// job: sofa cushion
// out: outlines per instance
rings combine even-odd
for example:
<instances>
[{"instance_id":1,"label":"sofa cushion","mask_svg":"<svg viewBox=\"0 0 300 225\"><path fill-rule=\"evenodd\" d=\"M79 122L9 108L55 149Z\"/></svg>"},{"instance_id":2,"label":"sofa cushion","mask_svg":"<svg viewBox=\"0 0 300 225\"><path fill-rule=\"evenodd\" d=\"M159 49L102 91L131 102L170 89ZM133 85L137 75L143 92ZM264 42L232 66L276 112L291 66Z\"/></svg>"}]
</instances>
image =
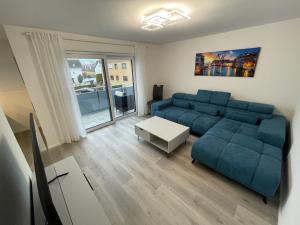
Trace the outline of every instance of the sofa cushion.
<instances>
[{"instance_id":1,"label":"sofa cushion","mask_svg":"<svg viewBox=\"0 0 300 225\"><path fill-rule=\"evenodd\" d=\"M215 124L216 124L220 117L203 114L203 115L194 120L192 126L192 132L194 132L196 134L201 136L201 135L205 134L205 132Z\"/></svg>"},{"instance_id":2,"label":"sofa cushion","mask_svg":"<svg viewBox=\"0 0 300 225\"><path fill-rule=\"evenodd\" d=\"M171 106L172 106L172 102L171 100L171 104L162 104L157 106L157 110L162 110Z\"/></svg>"},{"instance_id":3,"label":"sofa cushion","mask_svg":"<svg viewBox=\"0 0 300 225\"><path fill-rule=\"evenodd\" d=\"M155 102L151 104L151 115L154 115L155 113L155 111L164 109L165 108L172 106L172 98L168 98L170 99L166 99L161 101Z\"/></svg>"},{"instance_id":4,"label":"sofa cushion","mask_svg":"<svg viewBox=\"0 0 300 225\"><path fill-rule=\"evenodd\" d=\"M225 118L222 118L213 128L217 127L218 128L230 131L234 133L236 133L239 129L242 124L241 122Z\"/></svg>"},{"instance_id":5,"label":"sofa cushion","mask_svg":"<svg viewBox=\"0 0 300 225\"><path fill-rule=\"evenodd\" d=\"M258 127L257 125L253 125L245 123L243 124L242 124L236 133L238 134L242 134L247 136L257 138L258 131Z\"/></svg>"},{"instance_id":6,"label":"sofa cushion","mask_svg":"<svg viewBox=\"0 0 300 225\"><path fill-rule=\"evenodd\" d=\"M221 173L229 177L234 180L239 182L245 185L249 185L256 169L257 164L260 158L260 154L255 151L253 151L248 148L233 143L229 143L223 150L219 157L219 158L216 170Z\"/></svg>"},{"instance_id":7,"label":"sofa cushion","mask_svg":"<svg viewBox=\"0 0 300 225\"><path fill-rule=\"evenodd\" d=\"M282 159L282 150L280 148L270 145L266 143L264 143L263 154L277 159L281 161Z\"/></svg>"},{"instance_id":8,"label":"sofa cushion","mask_svg":"<svg viewBox=\"0 0 300 225\"><path fill-rule=\"evenodd\" d=\"M168 107L161 110L156 110L153 115L155 116L159 116L160 117L165 118L166 113L173 109L177 108L173 106L169 107Z\"/></svg>"},{"instance_id":9,"label":"sofa cushion","mask_svg":"<svg viewBox=\"0 0 300 225\"><path fill-rule=\"evenodd\" d=\"M195 107L199 105L199 106L203 107L212 108L218 111L218 115L220 116L224 116L225 112L225 109L226 107L218 105L210 104L208 103L194 102L191 101L190 104L191 109L194 109L195 111Z\"/></svg>"},{"instance_id":10,"label":"sofa cushion","mask_svg":"<svg viewBox=\"0 0 300 225\"><path fill-rule=\"evenodd\" d=\"M214 116L217 116L218 114L218 110L215 108L208 105L209 106L198 105L200 104L194 106L194 110L198 112L203 113Z\"/></svg>"},{"instance_id":11,"label":"sofa cushion","mask_svg":"<svg viewBox=\"0 0 300 225\"><path fill-rule=\"evenodd\" d=\"M210 103L213 104L219 105L226 106L230 97L231 94L228 92L226 92L214 91L211 96L210 99Z\"/></svg>"},{"instance_id":12,"label":"sofa cushion","mask_svg":"<svg viewBox=\"0 0 300 225\"><path fill-rule=\"evenodd\" d=\"M191 102L190 105L191 109L195 110L196 105L197 106L204 107L208 107L211 105L207 103L195 102Z\"/></svg>"},{"instance_id":13,"label":"sofa cushion","mask_svg":"<svg viewBox=\"0 0 300 225\"><path fill-rule=\"evenodd\" d=\"M229 130L219 128L215 126L214 127L208 130L205 134L205 135L209 135L212 136L217 137L224 140L225 141L229 142L232 138L234 134L235 133Z\"/></svg>"},{"instance_id":14,"label":"sofa cushion","mask_svg":"<svg viewBox=\"0 0 300 225\"><path fill-rule=\"evenodd\" d=\"M179 123L186 126L191 127L192 127L193 121L199 117L203 115L203 113L197 112L193 110L191 110L184 112L178 119L178 123Z\"/></svg>"},{"instance_id":15,"label":"sofa cushion","mask_svg":"<svg viewBox=\"0 0 300 225\"><path fill-rule=\"evenodd\" d=\"M210 135L205 135L193 143L191 157L200 161L205 165L209 166L209 167L214 169L216 168L219 156L227 144L227 142L220 138L215 137Z\"/></svg>"},{"instance_id":16,"label":"sofa cushion","mask_svg":"<svg viewBox=\"0 0 300 225\"><path fill-rule=\"evenodd\" d=\"M235 100L229 100L228 104L227 106L231 108L246 110L248 109L249 102L245 101Z\"/></svg>"},{"instance_id":17,"label":"sofa cushion","mask_svg":"<svg viewBox=\"0 0 300 225\"><path fill-rule=\"evenodd\" d=\"M272 197L275 193L280 183L281 177L281 160L265 155L261 155L261 157L257 165L255 175L254 173L253 179L250 185L249 186L256 191L261 194L268 197Z\"/></svg>"},{"instance_id":18,"label":"sofa cushion","mask_svg":"<svg viewBox=\"0 0 300 225\"><path fill-rule=\"evenodd\" d=\"M231 112L239 114L247 115L247 116L256 118L258 121L256 122L259 122L264 119L268 119L272 118L273 115L271 114L267 114L255 112L250 111L246 110L236 109L237 108L226 107L226 109L224 114L225 116L226 112Z\"/></svg>"},{"instance_id":19,"label":"sofa cushion","mask_svg":"<svg viewBox=\"0 0 300 225\"><path fill-rule=\"evenodd\" d=\"M192 94L185 94L184 99L190 101L197 101L197 96Z\"/></svg>"},{"instance_id":20,"label":"sofa cushion","mask_svg":"<svg viewBox=\"0 0 300 225\"><path fill-rule=\"evenodd\" d=\"M213 91L205 90L203 90L199 89L196 96L197 101L205 103L209 103L211 95L212 95Z\"/></svg>"},{"instance_id":21,"label":"sofa cushion","mask_svg":"<svg viewBox=\"0 0 300 225\"><path fill-rule=\"evenodd\" d=\"M267 114L272 114L274 109L274 106L272 105L267 104L257 103L250 102L248 108L249 111L260 113Z\"/></svg>"},{"instance_id":22,"label":"sofa cushion","mask_svg":"<svg viewBox=\"0 0 300 225\"><path fill-rule=\"evenodd\" d=\"M188 101L174 98L173 100L173 104L174 106L183 108L188 109L190 108L190 103Z\"/></svg>"},{"instance_id":23,"label":"sofa cushion","mask_svg":"<svg viewBox=\"0 0 300 225\"><path fill-rule=\"evenodd\" d=\"M257 153L261 153L263 149L263 142L262 142L256 138L247 136L248 135L240 134L236 133L229 142L239 145L257 152Z\"/></svg>"},{"instance_id":24,"label":"sofa cushion","mask_svg":"<svg viewBox=\"0 0 300 225\"><path fill-rule=\"evenodd\" d=\"M259 120L268 119L272 118L273 106L271 105L258 103L254 103L245 101L233 100L229 100L228 104L227 105L226 111L235 111L247 113L249 115L251 115L255 117Z\"/></svg>"},{"instance_id":25,"label":"sofa cushion","mask_svg":"<svg viewBox=\"0 0 300 225\"><path fill-rule=\"evenodd\" d=\"M246 112L238 111L233 111L227 110L225 113L225 117L229 119L235 120L246 123L252 124L256 124L258 120L258 118L254 115L245 111Z\"/></svg>"},{"instance_id":26,"label":"sofa cushion","mask_svg":"<svg viewBox=\"0 0 300 225\"><path fill-rule=\"evenodd\" d=\"M258 127L259 126L242 123L232 120L224 118L220 120L213 126L213 127L206 132L206 134L212 135L223 139L229 141L233 138L234 135L238 134L245 135L247 136L257 138L257 133Z\"/></svg>"},{"instance_id":27,"label":"sofa cushion","mask_svg":"<svg viewBox=\"0 0 300 225\"><path fill-rule=\"evenodd\" d=\"M172 96L173 99L185 99L186 94L184 93L174 93Z\"/></svg>"},{"instance_id":28,"label":"sofa cushion","mask_svg":"<svg viewBox=\"0 0 300 225\"><path fill-rule=\"evenodd\" d=\"M278 116L273 116L273 118L271 119L266 119L262 121L259 127L258 132L258 138L263 141L272 145L282 148L285 142L286 130L286 121L284 117Z\"/></svg>"},{"instance_id":29,"label":"sofa cushion","mask_svg":"<svg viewBox=\"0 0 300 225\"><path fill-rule=\"evenodd\" d=\"M269 114L254 112L248 111L248 112L253 114L254 115L260 120L267 119L271 119L273 115L274 114Z\"/></svg>"},{"instance_id":30,"label":"sofa cushion","mask_svg":"<svg viewBox=\"0 0 300 225\"><path fill-rule=\"evenodd\" d=\"M180 107L175 107L173 108L167 112L165 114L164 118L170 120L174 122L178 122L178 118L182 115L183 115L186 110L187 112L187 109L179 108Z\"/></svg>"}]
</instances>

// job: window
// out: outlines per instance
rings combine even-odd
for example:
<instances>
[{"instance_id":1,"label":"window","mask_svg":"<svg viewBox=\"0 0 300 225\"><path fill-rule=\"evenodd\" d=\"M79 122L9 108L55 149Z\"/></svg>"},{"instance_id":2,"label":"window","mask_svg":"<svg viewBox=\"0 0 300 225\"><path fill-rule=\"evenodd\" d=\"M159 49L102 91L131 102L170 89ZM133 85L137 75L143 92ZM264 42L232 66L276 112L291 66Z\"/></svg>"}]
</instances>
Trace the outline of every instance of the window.
<instances>
[{"instance_id":1,"label":"window","mask_svg":"<svg viewBox=\"0 0 300 225\"><path fill-rule=\"evenodd\" d=\"M94 129L102 127L106 123L113 123L113 116L111 112L114 102L109 98L109 94L110 88L106 82L106 77L111 78L111 76L108 77L104 68L105 66L105 57L93 58L85 57L82 55L78 54L77 58L66 58L70 71L70 79L72 83L73 89L78 99L78 106L80 110L82 122L85 129ZM93 106L87 108L85 100ZM71 55L67 54L67 57L71 57Z\"/></svg>"},{"instance_id":2,"label":"window","mask_svg":"<svg viewBox=\"0 0 300 225\"><path fill-rule=\"evenodd\" d=\"M110 80L114 80L114 76L111 75L110 78Z\"/></svg>"},{"instance_id":3,"label":"window","mask_svg":"<svg viewBox=\"0 0 300 225\"><path fill-rule=\"evenodd\" d=\"M119 56L118 58L107 59L107 64L112 64L113 68L113 69L108 71L109 75L109 76L113 75L115 80L110 82L112 94L113 96L117 93L115 92L122 90L123 96L124 98L126 95L126 101L128 101L126 107L122 106L122 102L118 101L113 101L114 113L115 117L118 118L136 111L135 100L134 78L133 76L132 59L128 57L124 57ZM117 68L119 69L114 69Z\"/></svg>"},{"instance_id":4,"label":"window","mask_svg":"<svg viewBox=\"0 0 300 225\"><path fill-rule=\"evenodd\" d=\"M113 68L113 64L109 63L108 65L108 69L112 69Z\"/></svg>"}]
</instances>

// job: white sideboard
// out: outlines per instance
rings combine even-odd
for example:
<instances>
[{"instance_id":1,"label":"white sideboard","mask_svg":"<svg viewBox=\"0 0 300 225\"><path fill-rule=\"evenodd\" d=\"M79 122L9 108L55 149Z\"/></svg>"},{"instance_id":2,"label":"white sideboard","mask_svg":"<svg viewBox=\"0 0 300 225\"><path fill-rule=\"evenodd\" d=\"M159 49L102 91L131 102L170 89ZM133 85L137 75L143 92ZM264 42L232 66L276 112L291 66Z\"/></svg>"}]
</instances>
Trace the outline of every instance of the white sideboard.
<instances>
[{"instance_id":1,"label":"white sideboard","mask_svg":"<svg viewBox=\"0 0 300 225\"><path fill-rule=\"evenodd\" d=\"M79 225L112 225L106 215L102 206L99 202L76 161L73 156L67 158L57 162L46 168L46 172L48 180L50 180L56 176L67 172L70 174L59 178L55 181L48 185L49 186L54 204L59 215L64 225L70 225L68 224Z\"/></svg>"}]
</instances>

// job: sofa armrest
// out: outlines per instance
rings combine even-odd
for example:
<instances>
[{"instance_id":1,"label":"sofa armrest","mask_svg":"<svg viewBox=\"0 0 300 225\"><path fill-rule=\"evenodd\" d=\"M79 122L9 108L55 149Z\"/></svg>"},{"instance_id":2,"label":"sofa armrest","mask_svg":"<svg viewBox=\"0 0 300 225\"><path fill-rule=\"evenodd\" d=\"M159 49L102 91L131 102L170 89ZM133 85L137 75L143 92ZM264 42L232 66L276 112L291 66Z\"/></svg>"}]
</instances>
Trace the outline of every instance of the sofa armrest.
<instances>
[{"instance_id":1,"label":"sofa armrest","mask_svg":"<svg viewBox=\"0 0 300 225\"><path fill-rule=\"evenodd\" d=\"M258 138L262 141L275 146L282 148L284 144L286 135L286 121L284 117L280 116L274 116L270 119L263 119L258 129Z\"/></svg>"},{"instance_id":2,"label":"sofa armrest","mask_svg":"<svg viewBox=\"0 0 300 225\"><path fill-rule=\"evenodd\" d=\"M172 98L170 98L168 99L162 100L154 103L152 104L151 105L151 113L152 117L154 115L155 111L160 110L161 110L172 105Z\"/></svg>"}]
</instances>

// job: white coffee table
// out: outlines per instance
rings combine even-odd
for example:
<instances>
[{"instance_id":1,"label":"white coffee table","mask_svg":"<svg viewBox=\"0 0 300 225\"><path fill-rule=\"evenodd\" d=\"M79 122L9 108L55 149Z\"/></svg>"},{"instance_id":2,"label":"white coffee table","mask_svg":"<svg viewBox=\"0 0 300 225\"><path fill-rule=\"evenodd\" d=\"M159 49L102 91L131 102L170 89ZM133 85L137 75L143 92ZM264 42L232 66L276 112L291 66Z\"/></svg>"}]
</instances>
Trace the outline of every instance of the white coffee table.
<instances>
[{"instance_id":1,"label":"white coffee table","mask_svg":"<svg viewBox=\"0 0 300 225\"><path fill-rule=\"evenodd\" d=\"M144 120L140 122L135 125L135 132L137 136L142 138L152 144L159 148L167 153L169 153L176 149L176 148L187 140L189 135L189 130L190 128L168 120L155 116L148 119Z\"/></svg>"}]
</instances>

